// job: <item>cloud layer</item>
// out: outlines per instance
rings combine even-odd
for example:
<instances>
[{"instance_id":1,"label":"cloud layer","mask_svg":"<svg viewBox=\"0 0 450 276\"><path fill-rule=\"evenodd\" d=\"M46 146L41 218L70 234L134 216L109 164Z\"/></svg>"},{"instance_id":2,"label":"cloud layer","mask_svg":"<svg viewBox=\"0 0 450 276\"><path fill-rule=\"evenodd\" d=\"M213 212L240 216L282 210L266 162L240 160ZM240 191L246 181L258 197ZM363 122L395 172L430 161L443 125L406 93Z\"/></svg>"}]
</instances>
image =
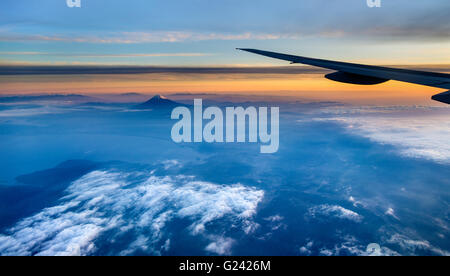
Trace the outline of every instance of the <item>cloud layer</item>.
<instances>
[{"instance_id":1,"label":"cloud layer","mask_svg":"<svg viewBox=\"0 0 450 276\"><path fill-rule=\"evenodd\" d=\"M341 123L351 132L368 138L379 143L393 145L397 148L399 153L405 156L415 158L424 158L446 164L450 163L450 131L449 110L446 106L442 108L432 107L408 106L375 107L347 108L341 108L326 110L327 116L333 115L329 120Z\"/></svg>"},{"instance_id":2,"label":"cloud layer","mask_svg":"<svg viewBox=\"0 0 450 276\"><path fill-rule=\"evenodd\" d=\"M66 191L66 196L60 199L59 205L45 209L38 213L21 221L0 236L0 255L87 255L94 254L100 249L97 240L106 238L109 244L117 244L116 254L128 255L137 252L148 254L159 255L170 249L171 233L167 225L177 220L185 220L189 222L187 229L192 236L201 236L210 243L203 250L216 254L230 254L234 240L209 230L208 226L220 219L226 219L231 223L245 227L255 214L258 204L264 197L263 191L241 185L223 186L211 183L195 181L192 177L181 176L167 177L150 176L141 179L142 173L130 173L106 171L94 171L71 184ZM127 242L126 246L120 246L119 241L129 233L135 241Z\"/></svg>"},{"instance_id":3,"label":"cloud layer","mask_svg":"<svg viewBox=\"0 0 450 276\"><path fill-rule=\"evenodd\" d=\"M244 32L246 33L209 33L195 32L173 31L156 31L154 32L131 32L111 33L107 35L97 36L99 35L83 35L79 36L57 35L14 34L4 33L0 33L0 41L8 42L15 41L37 41L60 42L82 43L121 44L150 43L170 43L196 41L208 41L213 40L217 41L228 40L236 41L243 40L264 40L287 39L285 38L294 39L299 38L299 36L294 34L258 33Z\"/></svg>"}]
</instances>

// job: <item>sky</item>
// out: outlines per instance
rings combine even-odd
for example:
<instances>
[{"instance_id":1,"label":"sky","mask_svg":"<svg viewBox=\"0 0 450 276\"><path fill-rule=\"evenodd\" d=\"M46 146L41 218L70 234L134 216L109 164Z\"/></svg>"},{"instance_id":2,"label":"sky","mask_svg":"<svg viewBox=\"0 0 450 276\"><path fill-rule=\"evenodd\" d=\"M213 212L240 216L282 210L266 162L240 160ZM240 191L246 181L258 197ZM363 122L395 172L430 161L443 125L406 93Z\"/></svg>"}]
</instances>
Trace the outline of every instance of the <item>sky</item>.
<instances>
[{"instance_id":1,"label":"sky","mask_svg":"<svg viewBox=\"0 0 450 276\"><path fill-rule=\"evenodd\" d=\"M285 62L237 51L238 47L265 49L312 57L382 65L411 65L430 66L435 71L446 72L450 63L450 2L446 0L413 1L403 0L390 1L382 0L382 8L369 8L365 0L291 0L279 1L257 0L199 0L183 1L179 0L161 1L136 0L132 1L106 0L81 0L81 8L69 8L64 0L4 0L0 12L0 66L87 65L150 66L241 67L286 66ZM32 93L131 92L155 93L220 91L233 92L255 92L291 94L299 90L313 92L318 90L333 93L358 90L362 88L332 83L310 74L280 76L275 74L205 75L167 73L149 76L61 76L43 80L38 76L0 76L0 94ZM432 96L429 88L422 88L418 93L415 86L394 83L369 89L374 96L381 91L389 92L401 86L404 91L410 91L419 98ZM447 68L440 71L437 65Z\"/></svg>"},{"instance_id":2,"label":"sky","mask_svg":"<svg viewBox=\"0 0 450 276\"><path fill-rule=\"evenodd\" d=\"M3 7L0 11L0 57L3 63L104 64L203 65L254 65L285 64L234 51L238 47L253 47L327 58L365 61L384 64L450 63L450 20L448 16L450 2L445 0L414 1L402 0L391 1L383 0L381 8L369 8L364 0L287 0L283 1L251 0L240 1L232 0L151 1L145 0L124 1L114 0L81 0L81 8L68 8L65 0L7 0L2 2Z\"/></svg>"}]
</instances>

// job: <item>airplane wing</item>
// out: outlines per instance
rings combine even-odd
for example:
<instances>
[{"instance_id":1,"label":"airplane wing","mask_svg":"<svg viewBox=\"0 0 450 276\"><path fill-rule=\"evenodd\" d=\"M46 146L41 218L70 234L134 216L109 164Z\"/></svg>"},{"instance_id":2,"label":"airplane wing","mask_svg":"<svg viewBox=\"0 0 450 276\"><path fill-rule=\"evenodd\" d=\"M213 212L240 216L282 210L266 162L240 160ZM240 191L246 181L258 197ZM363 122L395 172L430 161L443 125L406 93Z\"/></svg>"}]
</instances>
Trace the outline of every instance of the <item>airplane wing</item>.
<instances>
[{"instance_id":1,"label":"airplane wing","mask_svg":"<svg viewBox=\"0 0 450 276\"><path fill-rule=\"evenodd\" d=\"M450 89L450 74L439 73L402 69L393 68L358 64L311 58L253 49L239 48L237 49L269 57L288 61L292 64L298 63L335 70L336 72L324 76L331 80L340 82L364 85L372 85L382 83L391 80L399 81L446 89ZM443 103L450 104L450 91L432 96L432 99Z\"/></svg>"}]
</instances>

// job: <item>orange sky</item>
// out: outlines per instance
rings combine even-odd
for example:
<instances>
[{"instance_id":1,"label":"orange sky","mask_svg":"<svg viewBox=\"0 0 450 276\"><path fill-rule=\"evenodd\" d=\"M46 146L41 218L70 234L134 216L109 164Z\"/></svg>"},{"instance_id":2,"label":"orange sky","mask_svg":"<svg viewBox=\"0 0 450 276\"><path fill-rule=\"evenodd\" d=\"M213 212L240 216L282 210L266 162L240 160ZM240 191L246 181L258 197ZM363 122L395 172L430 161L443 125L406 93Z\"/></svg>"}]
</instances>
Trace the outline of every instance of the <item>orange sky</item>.
<instances>
[{"instance_id":1,"label":"orange sky","mask_svg":"<svg viewBox=\"0 0 450 276\"><path fill-rule=\"evenodd\" d=\"M135 92L149 94L162 94L169 95L173 93L219 93L261 95L293 96L301 99L351 102L355 103L378 104L388 103L393 104L435 104L429 97L445 90L423 86L392 81L383 84L372 86L363 86L338 83L325 79L322 74L280 74L276 75L264 74L188 74L166 73L163 74L109 75L67 75L19 76L0 76L0 94L4 95L13 94L32 94L36 93L61 94L75 93L79 94L122 93Z\"/></svg>"}]
</instances>

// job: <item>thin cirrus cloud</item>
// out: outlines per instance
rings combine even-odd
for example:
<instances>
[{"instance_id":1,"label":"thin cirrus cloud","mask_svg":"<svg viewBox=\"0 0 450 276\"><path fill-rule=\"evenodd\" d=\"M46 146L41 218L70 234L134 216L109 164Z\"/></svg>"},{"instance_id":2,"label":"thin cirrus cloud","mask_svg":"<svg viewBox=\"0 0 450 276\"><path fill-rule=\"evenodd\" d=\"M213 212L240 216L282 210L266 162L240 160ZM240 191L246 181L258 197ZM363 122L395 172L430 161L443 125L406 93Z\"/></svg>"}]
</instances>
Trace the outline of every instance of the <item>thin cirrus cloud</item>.
<instances>
[{"instance_id":1,"label":"thin cirrus cloud","mask_svg":"<svg viewBox=\"0 0 450 276\"><path fill-rule=\"evenodd\" d=\"M144 57L195 57L206 56L210 56L213 54L201 53L138 53L116 54L99 54L77 53L61 53L39 52L0 52L0 56L22 56L20 55L27 56L53 56L62 57L97 58L121 58Z\"/></svg>"},{"instance_id":2,"label":"thin cirrus cloud","mask_svg":"<svg viewBox=\"0 0 450 276\"><path fill-rule=\"evenodd\" d=\"M286 38L287 39L295 39L301 36L294 34L257 33L248 32L240 33L219 33L211 32L207 33L201 32L167 31L156 31L154 32L128 32L110 33L107 35L80 35L76 36L62 35L25 34L15 33L6 33L0 34L0 41L6 42L23 41L36 41L59 42L93 43L116 44L150 43L170 43L192 41L227 40L273 40Z\"/></svg>"}]
</instances>

